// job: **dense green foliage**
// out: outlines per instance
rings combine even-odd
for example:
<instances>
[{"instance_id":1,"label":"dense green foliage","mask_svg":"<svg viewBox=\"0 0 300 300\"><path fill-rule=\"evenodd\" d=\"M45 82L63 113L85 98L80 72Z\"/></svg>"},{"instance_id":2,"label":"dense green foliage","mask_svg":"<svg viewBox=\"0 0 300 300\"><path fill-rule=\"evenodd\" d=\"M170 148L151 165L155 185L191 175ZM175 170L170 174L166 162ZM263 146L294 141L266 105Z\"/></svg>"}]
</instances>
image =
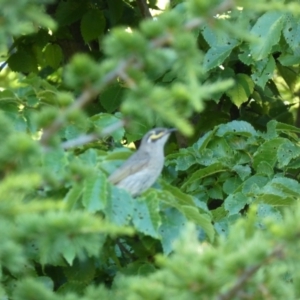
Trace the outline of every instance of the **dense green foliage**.
<instances>
[{"instance_id":1,"label":"dense green foliage","mask_svg":"<svg viewBox=\"0 0 300 300\"><path fill-rule=\"evenodd\" d=\"M0 91L0 299L28 300L159 299L300 299L300 267L297 258L299 249L300 183L299 111L298 107L300 48L300 4L294 0L262 0L254 4L249 0L175 0L155 18L150 17L159 4L154 0L74 0L14 1L0 0L0 50L1 54ZM179 131L172 136L165 150L167 155L164 171L155 186L136 199L108 183L107 176L129 156L145 132L156 126L176 127Z\"/></svg>"}]
</instances>

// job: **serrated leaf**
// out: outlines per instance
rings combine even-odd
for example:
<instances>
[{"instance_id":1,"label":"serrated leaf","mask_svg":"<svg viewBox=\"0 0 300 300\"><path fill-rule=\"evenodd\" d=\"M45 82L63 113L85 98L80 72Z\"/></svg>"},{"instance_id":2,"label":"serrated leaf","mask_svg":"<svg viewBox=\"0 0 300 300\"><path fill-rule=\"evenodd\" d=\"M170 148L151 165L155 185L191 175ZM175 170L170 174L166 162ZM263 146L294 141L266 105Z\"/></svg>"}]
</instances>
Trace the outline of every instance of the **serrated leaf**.
<instances>
[{"instance_id":1,"label":"serrated leaf","mask_svg":"<svg viewBox=\"0 0 300 300\"><path fill-rule=\"evenodd\" d=\"M300 25L298 21L298 18L291 13L290 13L286 15L286 20L285 25L283 30L283 34L286 41L293 50L294 50L298 49L300 42Z\"/></svg>"},{"instance_id":2,"label":"serrated leaf","mask_svg":"<svg viewBox=\"0 0 300 300\"><path fill-rule=\"evenodd\" d=\"M238 213L244 208L248 201L248 199L243 193L239 192L238 193L232 194L227 197L224 202L224 207L229 213L229 215L234 215Z\"/></svg>"},{"instance_id":3,"label":"serrated leaf","mask_svg":"<svg viewBox=\"0 0 300 300\"><path fill-rule=\"evenodd\" d=\"M230 54L232 50L235 47L229 46L226 46L222 47L218 47L209 49L206 53L204 57L203 63L203 67L205 68L206 71L212 70L211 69L221 65Z\"/></svg>"},{"instance_id":4,"label":"serrated leaf","mask_svg":"<svg viewBox=\"0 0 300 300\"><path fill-rule=\"evenodd\" d=\"M242 180L244 180L249 176L251 175L251 169L249 165L235 165L232 170L236 172Z\"/></svg>"},{"instance_id":5,"label":"serrated leaf","mask_svg":"<svg viewBox=\"0 0 300 300\"><path fill-rule=\"evenodd\" d=\"M80 162L86 165L93 167L96 165L97 161L97 151L95 149L89 148L91 149L88 149L84 152L77 156L80 160Z\"/></svg>"},{"instance_id":6,"label":"serrated leaf","mask_svg":"<svg viewBox=\"0 0 300 300\"><path fill-rule=\"evenodd\" d=\"M83 185L81 184L77 184L79 185L75 185L69 190L64 199L64 201L66 204L66 208L69 210L71 210L75 208L77 203L83 192Z\"/></svg>"},{"instance_id":7,"label":"serrated leaf","mask_svg":"<svg viewBox=\"0 0 300 300\"><path fill-rule=\"evenodd\" d=\"M229 123L220 125L219 125L217 130L216 135L221 137L226 135L229 134L235 134L242 135L247 137L254 136L257 134L255 129L254 129L252 125L247 122L243 121L236 121L236 120Z\"/></svg>"},{"instance_id":8,"label":"serrated leaf","mask_svg":"<svg viewBox=\"0 0 300 300\"><path fill-rule=\"evenodd\" d=\"M271 11L267 12L261 16L251 30L251 33L260 38L260 43L254 43L250 45L250 50L252 55L254 59L259 60L266 58L270 54L272 47L278 43L281 35L281 32L283 28L285 20L285 14L279 11Z\"/></svg>"},{"instance_id":9,"label":"serrated leaf","mask_svg":"<svg viewBox=\"0 0 300 300\"><path fill-rule=\"evenodd\" d=\"M68 163L67 158L65 152L61 149L53 151L50 151L45 154L43 158L43 166L54 176L56 176L57 180L63 177L65 167Z\"/></svg>"},{"instance_id":10,"label":"serrated leaf","mask_svg":"<svg viewBox=\"0 0 300 300\"><path fill-rule=\"evenodd\" d=\"M83 193L82 201L83 205L88 211L93 213L105 209L106 205L108 194L107 180L104 174L100 172L98 172L98 174L92 177L88 178L86 178L84 182Z\"/></svg>"},{"instance_id":11,"label":"serrated leaf","mask_svg":"<svg viewBox=\"0 0 300 300\"><path fill-rule=\"evenodd\" d=\"M199 180L199 181L203 178L219 172L226 171L227 169L228 168L222 165L224 164L220 163L215 163L207 167L201 169L193 173L192 175L182 186L183 189L187 188L187 186L194 182Z\"/></svg>"},{"instance_id":12,"label":"serrated leaf","mask_svg":"<svg viewBox=\"0 0 300 300\"><path fill-rule=\"evenodd\" d=\"M208 26L203 26L202 33L204 38L211 47L206 53L204 57L204 69L209 70L222 64L226 58L230 55L231 51L240 43L237 39L232 38L226 31L212 29L212 28ZM228 22L226 21L223 20L223 22Z\"/></svg>"},{"instance_id":13,"label":"serrated leaf","mask_svg":"<svg viewBox=\"0 0 300 300\"><path fill-rule=\"evenodd\" d=\"M267 162L265 161L261 161L258 165L256 171L257 174L261 175L265 175L269 177L270 179L274 174L274 170L272 166Z\"/></svg>"},{"instance_id":14,"label":"serrated leaf","mask_svg":"<svg viewBox=\"0 0 300 300\"><path fill-rule=\"evenodd\" d=\"M228 159L230 160L233 154L233 150L232 149L229 145L226 139L222 137L216 137L210 142L209 147L209 149L213 152L213 156L216 158L220 159L221 158L227 161Z\"/></svg>"},{"instance_id":15,"label":"serrated leaf","mask_svg":"<svg viewBox=\"0 0 300 300\"><path fill-rule=\"evenodd\" d=\"M165 165L167 166L170 165L174 165L175 163L175 170L177 171L182 170L180 171L184 171L191 167L191 166L197 162L196 155L196 154L192 148L187 148L189 149L179 149L179 152L175 154L172 154L166 157Z\"/></svg>"},{"instance_id":16,"label":"serrated leaf","mask_svg":"<svg viewBox=\"0 0 300 300\"><path fill-rule=\"evenodd\" d=\"M255 195L261 192L261 189L265 187L265 186L269 181L270 180L266 177L260 175L256 175L256 174L252 176L245 181L243 183L241 187L243 189L239 189L244 195L251 196Z\"/></svg>"},{"instance_id":17,"label":"serrated leaf","mask_svg":"<svg viewBox=\"0 0 300 300\"><path fill-rule=\"evenodd\" d=\"M214 228L212 224L211 217L207 214L200 214L197 208L190 206L182 206L181 205L180 210L188 220L192 221L198 225L204 230L208 237L210 241L213 241L214 239L215 232Z\"/></svg>"},{"instance_id":18,"label":"serrated leaf","mask_svg":"<svg viewBox=\"0 0 300 300\"><path fill-rule=\"evenodd\" d=\"M90 10L86 12L83 16L81 20L81 27L80 25L81 33L83 38L86 43L97 38L103 34L106 24L106 20L101 10L91 9Z\"/></svg>"},{"instance_id":19,"label":"serrated leaf","mask_svg":"<svg viewBox=\"0 0 300 300\"><path fill-rule=\"evenodd\" d=\"M62 250L62 254L63 256L66 260L70 266L72 265L73 261L74 260L76 256L76 252L74 247L72 246L74 245L68 245L68 246L63 248Z\"/></svg>"},{"instance_id":20,"label":"serrated leaf","mask_svg":"<svg viewBox=\"0 0 300 300\"><path fill-rule=\"evenodd\" d=\"M173 244L175 240L179 237L181 232L185 227L187 220L183 214L176 209L174 208L170 208L165 210L162 214L162 223L158 231L161 237L161 242L165 256L171 253L173 249Z\"/></svg>"},{"instance_id":21,"label":"serrated leaf","mask_svg":"<svg viewBox=\"0 0 300 300\"><path fill-rule=\"evenodd\" d=\"M120 226L129 224L132 219L133 213L133 205L134 207L133 201L135 201L125 190L112 186L111 189L111 197L108 198L107 204L105 210L105 214L108 220Z\"/></svg>"},{"instance_id":22,"label":"serrated leaf","mask_svg":"<svg viewBox=\"0 0 300 300\"><path fill-rule=\"evenodd\" d=\"M259 61L255 63L255 68L253 73L251 76L254 82L262 88L264 88L268 80L272 78L276 65L273 56L270 56L267 58Z\"/></svg>"},{"instance_id":23,"label":"serrated leaf","mask_svg":"<svg viewBox=\"0 0 300 300\"><path fill-rule=\"evenodd\" d=\"M193 146L193 147L195 150L200 152L206 148L209 142L210 142L214 135L216 130L211 130L203 135Z\"/></svg>"},{"instance_id":24,"label":"serrated leaf","mask_svg":"<svg viewBox=\"0 0 300 300\"><path fill-rule=\"evenodd\" d=\"M159 201L156 192L149 192L144 196L139 199L136 199L133 204L133 208L134 212L132 221L136 229L140 232L155 238L160 238L158 231L158 229L161 224L161 218L159 212Z\"/></svg>"},{"instance_id":25,"label":"serrated leaf","mask_svg":"<svg viewBox=\"0 0 300 300\"><path fill-rule=\"evenodd\" d=\"M292 159L298 158L300 155L300 148L294 144L289 140L286 140L285 143L281 144L278 149L277 155L278 161L278 165L281 169L282 168L288 165Z\"/></svg>"},{"instance_id":26,"label":"serrated leaf","mask_svg":"<svg viewBox=\"0 0 300 300\"><path fill-rule=\"evenodd\" d=\"M296 180L289 178L284 177L280 178L275 178L269 183L270 185L275 187L280 190L286 194L290 195L290 196L299 198L300 196L300 184Z\"/></svg>"},{"instance_id":27,"label":"serrated leaf","mask_svg":"<svg viewBox=\"0 0 300 300\"><path fill-rule=\"evenodd\" d=\"M45 61L46 59L46 64L54 69L57 69L60 65L63 59L63 55L62 50L60 46L56 44L48 44L45 49L44 51Z\"/></svg>"},{"instance_id":28,"label":"serrated leaf","mask_svg":"<svg viewBox=\"0 0 300 300\"><path fill-rule=\"evenodd\" d=\"M223 200L223 191L221 186L217 184L216 184L211 188L207 190L207 191L209 198L214 199L218 199Z\"/></svg>"},{"instance_id":29,"label":"serrated leaf","mask_svg":"<svg viewBox=\"0 0 300 300\"><path fill-rule=\"evenodd\" d=\"M291 131L291 132L300 133L300 128L297 127L289 124L278 122L276 122L276 129L277 131L287 133Z\"/></svg>"},{"instance_id":30,"label":"serrated leaf","mask_svg":"<svg viewBox=\"0 0 300 300\"><path fill-rule=\"evenodd\" d=\"M266 194L262 195L259 197L259 201L262 203L267 204L274 206L289 206L295 204L295 199L294 199L291 197L284 197L281 195L276 195L275 193L273 194Z\"/></svg>"},{"instance_id":31,"label":"serrated leaf","mask_svg":"<svg viewBox=\"0 0 300 300\"><path fill-rule=\"evenodd\" d=\"M274 139L264 142L257 150L254 154L253 157L253 167L256 171L257 169L259 164L263 161L267 162L272 168L274 167L277 160L277 152L279 147L286 142L286 138L274 138Z\"/></svg>"},{"instance_id":32,"label":"serrated leaf","mask_svg":"<svg viewBox=\"0 0 300 300\"><path fill-rule=\"evenodd\" d=\"M235 85L230 89L226 92L226 93L233 103L238 107L240 107L242 103L246 102L251 94L252 94L254 87L254 83L250 77L248 75L244 74L237 74L235 80Z\"/></svg>"},{"instance_id":33,"label":"serrated leaf","mask_svg":"<svg viewBox=\"0 0 300 300\"><path fill-rule=\"evenodd\" d=\"M235 177L231 177L227 179L226 179L223 185L223 191L228 195L234 192L237 188L241 186L242 180L237 176L233 176Z\"/></svg>"},{"instance_id":34,"label":"serrated leaf","mask_svg":"<svg viewBox=\"0 0 300 300\"><path fill-rule=\"evenodd\" d=\"M178 203L178 204L183 205L191 205L191 206L195 205L193 198L193 197L187 194L182 192L180 189L175 186L169 184L164 181L162 181L160 182L163 189L163 190L167 191L173 195L176 199Z\"/></svg>"}]
</instances>

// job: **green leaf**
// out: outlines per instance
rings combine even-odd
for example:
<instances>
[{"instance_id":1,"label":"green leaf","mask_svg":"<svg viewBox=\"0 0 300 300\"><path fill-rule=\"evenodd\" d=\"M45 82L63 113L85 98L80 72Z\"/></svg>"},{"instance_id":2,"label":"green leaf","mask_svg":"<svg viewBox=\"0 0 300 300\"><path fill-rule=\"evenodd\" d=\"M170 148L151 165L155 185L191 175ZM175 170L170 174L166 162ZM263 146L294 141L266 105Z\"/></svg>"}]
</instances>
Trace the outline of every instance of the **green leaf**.
<instances>
[{"instance_id":1,"label":"green leaf","mask_svg":"<svg viewBox=\"0 0 300 300\"><path fill-rule=\"evenodd\" d=\"M88 211L93 213L104 209L105 208L108 196L108 189L107 184L106 177L103 173L99 172L98 173L98 174L88 178L86 178L84 182L83 195L82 201L83 205Z\"/></svg>"},{"instance_id":2,"label":"green leaf","mask_svg":"<svg viewBox=\"0 0 300 300\"><path fill-rule=\"evenodd\" d=\"M235 165L232 170L236 172L242 180L245 180L249 175L250 177L251 171L251 167L250 169L249 165L244 165L246 166L240 165Z\"/></svg>"},{"instance_id":3,"label":"green leaf","mask_svg":"<svg viewBox=\"0 0 300 300\"><path fill-rule=\"evenodd\" d=\"M15 72L21 72L25 73L36 72L37 70L37 63L36 59L33 55L33 54L28 52L24 50L18 50L17 52L12 54L9 58L7 62L10 69Z\"/></svg>"},{"instance_id":4,"label":"green leaf","mask_svg":"<svg viewBox=\"0 0 300 300\"><path fill-rule=\"evenodd\" d=\"M238 193L229 195L225 200L224 203L224 207L229 213L229 215L234 215L238 213L244 208L248 201L248 199L243 193L239 192Z\"/></svg>"},{"instance_id":5,"label":"green leaf","mask_svg":"<svg viewBox=\"0 0 300 300\"><path fill-rule=\"evenodd\" d=\"M280 212L275 208L270 205L266 204L259 204L257 210L257 216L263 219L268 218L268 219L273 218L278 222L282 220L282 216Z\"/></svg>"},{"instance_id":6,"label":"green leaf","mask_svg":"<svg viewBox=\"0 0 300 300\"><path fill-rule=\"evenodd\" d=\"M294 70L288 67L285 67L283 66L279 63L276 64L276 65L279 72L282 77L286 83L289 87L291 89L293 89L294 88L298 78L297 73L294 72ZM300 56L299 58L299 62L295 63L298 64L300 61Z\"/></svg>"},{"instance_id":7,"label":"green leaf","mask_svg":"<svg viewBox=\"0 0 300 300\"><path fill-rule=\"evenodd\" d=\"M178 171L184 171L191 167L191 166L197 162L196 155L193 148L190 148L186 149L179 149L179 153L169 155L166 157L165 166L174 165L175 162L175 170Z\"/></svg>"},{"instance_id":8,"label":"green leaf","mask_svg":"<svg viewBox=\"0 0 300 300\"><path fill-rule=\"evenodd\" d=\"M175 186L169 184L164 181L161 180L160 183L163 189L163 190L167 191L172 194L177 201L179 205L195 205L193 198L193 197L187 194L182 192L180 189Z\"/></svg>"},{"instance_id":9,"label":"green leaf","mask_svg":"<svg viewBox=\"0 0 300 300\"><path fill-rule=\"evenodd\" d=\"M212 139L215 133L216 129L214 129L204 134L193 146L194 149L198 152L198 151L200 152L204 150L207 146L208 144Z\"/></svg>"},{"instance_id":10,"label":"green leaf","mask_svg":"<svg viewBox=\"0 0 300 300\"><path fill-rule=\"evenodd\" d=\"M242 188L242 192L244 195L251 196L256 195L261 192L261 191L269 181L270 180L266 177L259 175L256 174L252 176L245 181L244 182L241 187Z\"/></svg>"},{"instance_id":11,"label":"green leaf","mask_svg":"<svg viewBox=\"0 0 300 300\"><path fill-rule=\"evenodd\" d=\"M203 178L219 172L226 171L227 169L228 168L222 165L224 164L220 163L215 163L207 167L201 169L193 173L190 177L182 186L183 189L186 189L188 185L189 185L196 181L200 181Z\"/></svg>"},{"instance_id":12,"label":"green leaf","mask_svg":"<svg viewBox=\"0 0 300 300\"><path fill-rule=\"evenodd\" d=\"M120 120L120 119L110 114L102 113L98 114L97 114L92 117L91 116L91 121L92 121L94 125L100 132L109 126L114 124L121 121ZM114 139L118 141L119 141L123 138L125 131L123 128L120 128L116 130L111 134Z\"/></svg>"},{"instance_id":13,"label":"green leaf","mask_svg":"<svg viewBox=\"0 0 300 300\"><path fill-rule=\"evenodd\" d=\"M296 180L289 178L281 177L283 178L274 178L269 184L274 187L275 187L286 194L287 194L293 197L299 198L300 196L300 184Z\"/></svg>"},{"instance_id":14,"label":"green leaf","mask_svg":"<svg viewBox=\"0 0 300 300\"><path fill-rule=\"evenodd\" d=\"M62 249L62 256L65 258L69 265L73 265L72 264L76 256L76 252L74 247L72 246L74 245L68 245Z\"/></svg>"},{"instance_id":15,"label":"green leaf","mask_svg":"<svg viewBox=\"0 0 300 300\"><path fill-rule=\"evenodd\" d=\"M77 207L76 206L83 192L83 185L81 184L77 184L79 185L75 185L69 190L64 199L64 201L66 205L67 210L72 210Z\"/></svg>"},{"instance_id":16,"label":"green leaf","mask_svg":"<svg viewBox=\"0 0 300 300\"><path fill-rule=\"evenodd\" d=\"M206 53L204 57L204 61L203 65L206 71L212 70L211 69L221 65L230 54L232 50L236 45L231 45L229 46L225 46L221 47L221 46L209 49Z\"/></svg>"},{"instance_id":17,"label":"green leaf","mask_svg":"<svg viewBox=\"0 0 300 300\"><path fill-rule=\"evenodd\" d=\"M217 130L216 135L221 137L227 135L227 134L231 134L242 135L248 137L252 136L256 136L257 134L255 130L252 125L247 122L243 121L232 121L232 122L225 124L219 125Z\"/></svg>"},{"instance_id":18,"label":"green leaf","mask_svg":"<svg viewBox=\"0 0 300 300\"><path fill-rule=\"evenodd\" d=\"M274 170L272 166L267 162L265 161L261 161L258 165L256 170L257 174L264 175L265 175L270 178L274 175Z\"/></svg>"},{"instance_id":19,"label":"green leaf","mask_svg":"<svg viewBox=\"0 0 300 300\"><path fill-rule=\"evenodd\" d=\"M54 176L58 179L62 178L65 170L65 166L67 165L67 158L63 150L59 149L60 150L50 151L45 154L43 158L43 167Z\"/></svg>"},{"instance_id":20,"label":"green leaf","mask_svg":"<svg viewBox=\"0 0 300 300\"><path fill-rule=\"evenodd\" d=\"M86 259L82 261L77 259L76 259L71 266L67 267L63 269L64 273L68 280L69 281L73 282L88 283L92 280L93 280L95 273L96 269L95 268L95 263L93 259Z\"/></svg>"},{"instance_id":21,"label":"green leaf","mask_svg":"<svg viewBox=\"0 0 300 300\"><path fill-rule=\"evenodd\" d=\"M64 1L60 1L58 5L55 14L55 16L57 20L61 26L65 26L73 23L81 18L83 14L86 10L88 5L88 3L84 1L79 1L68 0Z\"/></svg>"},{"instance_id":22,"label":"green leaf","mask_svg":"<svg viewBox=\"0 0 300 300\"><path fill-rule=\"evenodd\" d=\"M268 80L272 78L276 65L273 56L269 56L269 57L259 61L255 63L255 68L253 73L251 76L254 82L262 88L264 88Z\"/></svg>"},{"instance_id":23,"label":"green leaf","mask_svg":"<svg viewBox=\"0 0 300 300\"><path fill-rule=\"evenodd\" d=\"M81 33L83 38L86 43L97 38L99 38L99 36L103 35L105 28L106 24L106 20L104 16L102 11L94 9L91 9L85 13L82 18L80 27L81 29Z\"/></svg>"},{"instance_id":24,"label":"green leaf","mask_svg":"<svg viewBox=\"0 0 300 300\"><path fill-rule=\"evenodd\" d=\"M135 227L138 231L155 238L160 238L158 231L158 229L161 224L161 218L159 212L159 201L156 192L148 192L146 195L134 201L133 206L134 213L133 214L133 223Z\"/></svg>"},{"instance_id":25,"label":"green leaf","mask_svg":"<svg viewBox=\"0 0 300 300\"><path fill-rule=\"evenodd\" d=\"M240 107L242 103L246 102L251 94L252 94L254 87L254 83L250 77L248 75L244 74L237 74L235 80L235 85L225 93L230 97L230 98L233 103L238 107Z\"/></svg>"},{"instance_id":26,"label":"green leaf","mask_svg":"<svg viewBox=\"0 0 300 300\"><path fill-rule=\"evenodd\" d=\"M282 66L291 66L296 65L300 63L300 53L296 52L298 53L294 54L283 53L279 56L278 60ZM288 68L283 71L288 74L284 74L281 70L280 72L284 78L290 77L289 81L291 81L291 79L295 79L293 77L295 76L292 76L297 74L291 74L287 71L289 70ZM290 88L290 84L288 82L289 86ZM291 69L290 72L292 72ZM286 79L285 80L286 82Z\"/></svg>"},{"instance_id":27,"label":"green leaf","mask_svg":"<svg viewBox=\"0 0 300 300\"><path fill-rule=\"evenodd\" d=\"M209 149L212 151L213 155L213 157L220 159L221 158L223 163L226 159L226 161L231 160L231 159L233 155L233 151L231 147L229 145L227 141L224 137L216 137L210 142L209 147Z\"/></svg>"},{"instance_id":28,"label":"green leaf","mask_svg":"<svg viewBox=\"0 0 300 300\"><path fill-rule=\"evenodd\" d=\"M223 191L228 195L234 193L237 188L241 186L242 180L237 176L233 176L235 177L231 177L227 179L226 179L223 185Z\"/></svg>"},{"instance_id":29,"label":"green leaf","mask_svg":"<svg viewBox=\"0 0 300 300\"><path fill-rule=\"evenodd\" d=\"M289 132L291 132L300 133L300 128L297 127L289 124L278 122L276 122L276 130L280 132L283 132L287 134Z\"/></svg>"},{"instance_id":30,"label":"green leaf","mask_svg":"<svg viewBox=\"0 0 300 300\"><path fill-rule=\"evenodd\" d=\"M273 46L277 44L279 41L284 24L285 20L285 15L280 11L270 11L262 15L257 21L251 30L251 33L260 38L260 43L254 43L250 45L250 50L252 55L254 59L259 60L266 58L271 52Z\"/></svg>"},{"instance_id":31,"label":"green leaf","mask_svg":"<svg viewBox=\"0 0 300 300\"><path fill-rule=\"evenodd\" d=\"M134 201L135 201L125 190L112 186L111 189L111 197L109 197L107 201L107 205L105 209L105 214L109 221L110 221L120 226L129 224L132 219L133 213Z\"/></svg>"},{"instance_id":32,"label":"green leaf","mask_svg":"<svg viewBox=\"0 0 300 300\"><path fill-rule=\"evenodd\" d=\"M170 208L163 211L162 216L162 223L159 229L159 233L161 237L161 241L163 249L164 254L167 255L171 253L173 249L173 244L175 240L179 237L187 222L187 220L183 214L176 209L174 208Z\"/></svg>"},{"instance_id":33,"label":"green leaf","mask_svg":"<svg viewBox=\"0 0 300 300\"><path fill-rule=\"evenodd\" d=\"M285 143L281 144L278 149L277 156L278 160L278 164L279 168L282 168L288 165L292 159L298 158L300 155L300 148L294 144L289 140L286 140Z\"/></svg>"},{"instance_id":34,"label":"green leaf","mask_svg":"<svg viewBox=\"0 0 300 300\"><path fill-rule=\"evenodd\" d=\"M288 178L280 177L278 178L274 178L263 187L261 188L260 193L258 198L259 202L271 205L278 206L288 206L294 204L300 195L300 184L295 180Z\"/></svg>"},{"instance_id":35,"label":"green leaf","mask_svg":"<svg viewBox=\"0 0 300 300\"><path fill-rule=\"evenodd\" d=\"M278 149L282 144L286 143L286 139L284 138L274 138L274 139L264 142L257 150L254 154L253 159L253 167L256 171L258 169L258 165L263 161L267 162L272 168L274 167L277 160L277 153Z\"/></svg>"},{"instance_id":36,"label":"green leaf","mask_svg":"<svg viewBox=\"0 0 300 300\"><path fill-rule=\"evenodd\" d=\"M208 26L203 26L202 33L204 38L211 47L206 53L204 57L204 69L208 70L221 65L224 61L230 54L233 49L240 43L237 39L232 38L226 31L220 30L216 30ZM227 21L222 20L226 23Z\"/></svg>"},{"instance_id":37,"label":"green leaf","mask_svg":"<svg viewBox=\"0 0 300 300\"><path fill-rule=\"evenodd\" d=\"M46 64L54 69L57 69L60 65L63 59L63 55L62 50L60 46L56 44L48 44L45 49L44 51L45 61L46 59Z\"/></svg>"},{"instance_id":38,"label":"green leaf","mask_svg":"<svg viewBox=\"0 0 300 300\"><path fill-rule=\"evenodd\" d=\"M180 210L188 220L195 222L198 225L204 230L208 237L210 241L213 241L214 239L215 232L214 228L212 224L211 217L207 214L200 214L198 209L194 207L190 206L182 206L181 205Z\"/></svg>"},{"instance_id":39,"label":"green leaf","mask_svg":"<svg viewBox=\"0 0 300 300\"><path fill-rule=\"evenodd\" d=\"M111 85L100 94L99 99L100 102L109 114L110 113L114 112L120 105L122 101L125 89L119 84L121 83L115 83Z\"/></svg>"},{"instance_id":40,"label":"green leaf","mask_svg":"<svg viewBox=\"0 0 300 300\"><path fill-rule=\"evenodd\" d=\"M291 13L288 13L286 16L286 20L285 25L283 30L283 34L286 41L293 50L297 50L299 48L300 40L300 25L298 21L298 18Z\"/></svg>"}]
</instances>

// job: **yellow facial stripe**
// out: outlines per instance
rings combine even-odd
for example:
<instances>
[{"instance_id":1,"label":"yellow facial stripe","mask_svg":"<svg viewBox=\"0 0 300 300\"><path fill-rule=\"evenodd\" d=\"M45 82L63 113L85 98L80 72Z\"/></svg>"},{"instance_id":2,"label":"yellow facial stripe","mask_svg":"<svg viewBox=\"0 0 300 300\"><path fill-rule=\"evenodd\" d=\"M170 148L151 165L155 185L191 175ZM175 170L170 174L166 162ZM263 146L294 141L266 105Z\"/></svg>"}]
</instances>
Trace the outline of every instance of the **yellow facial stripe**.
<instances>
[{"instance_id":1,"label":"yellow facial stripe","mask_svg":"<svg viewBox=\"0 0 300 300\"><path fill-rule=\"evenodd\" d=\"M160 138L165 135L165 131L162 131L158 133L156 134L157 133L153 133L150 137L151 140L156 140Z\"/></svg>"}]
</instances>

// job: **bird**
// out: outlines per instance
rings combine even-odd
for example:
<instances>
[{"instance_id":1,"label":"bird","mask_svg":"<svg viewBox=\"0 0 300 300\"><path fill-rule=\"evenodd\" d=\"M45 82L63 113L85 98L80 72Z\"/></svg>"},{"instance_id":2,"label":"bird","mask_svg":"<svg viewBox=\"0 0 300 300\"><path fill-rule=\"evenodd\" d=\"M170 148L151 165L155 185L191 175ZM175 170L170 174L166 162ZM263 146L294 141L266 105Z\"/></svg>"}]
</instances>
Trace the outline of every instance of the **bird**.
<instances>
[{"instance_id":1,"label":"bird","mask_svg":"<svg viewBox=\"0 0 300 300\"><path fill-rule=\"evenodd\" d=\"M140 146L137 151L133 154L117 169L108 177L109 182L116 186L125 190L133 197L136 197L151 187L160 175L164 164L164 146L172 132L177 130L174 128L154 128L146 133L142 138Z\"/></svg>"}]
</instances>

